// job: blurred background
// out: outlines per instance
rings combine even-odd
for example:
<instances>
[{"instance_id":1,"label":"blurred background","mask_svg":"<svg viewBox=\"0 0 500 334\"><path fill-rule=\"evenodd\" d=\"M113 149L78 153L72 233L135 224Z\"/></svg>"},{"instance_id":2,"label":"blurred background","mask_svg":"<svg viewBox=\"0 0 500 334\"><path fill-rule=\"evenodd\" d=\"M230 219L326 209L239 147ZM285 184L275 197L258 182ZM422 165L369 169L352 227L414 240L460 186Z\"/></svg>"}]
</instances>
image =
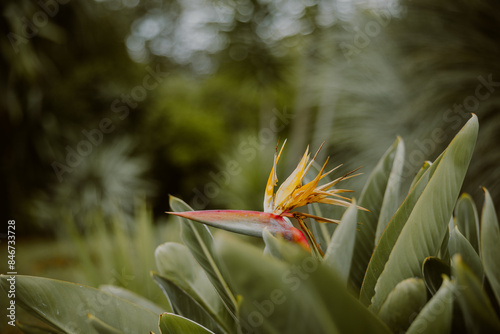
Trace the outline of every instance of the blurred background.
<instances>
[{"instance_id":1,"label":"blurred background","mask_svg":"<svg viewBox=\"0 0 500 334\"><path fill-rule=\"evenodd\" d=\"M357 198L369 172L399 134L406 144L406 162L403 175L408 185L424 160L434 160L474 112L480 119L480 135L464 188L482 205L481 185L488 188L500 209L500 7L495 0L395 0L391 1L305 0L108 0L89 1L65 0L3 0L0 5L2 38L0 44L1 211L3 220L16 219L18 273L58 278L98 286L104 284L120 285L162 304L161 294L148 275L154 267L154 249L159 243L178 239L178 226L167 218L168 194L177 195L196 208L261 209L264 189L277 141L289 138L280 168L281 180L293 168L308 144L314 151L325 140L319 159L331 156L330 165L344 164L339 174L361 166L362 176L348 181ZM7 246L3 234L2 249Z\"/></svg>"}]
</instances>

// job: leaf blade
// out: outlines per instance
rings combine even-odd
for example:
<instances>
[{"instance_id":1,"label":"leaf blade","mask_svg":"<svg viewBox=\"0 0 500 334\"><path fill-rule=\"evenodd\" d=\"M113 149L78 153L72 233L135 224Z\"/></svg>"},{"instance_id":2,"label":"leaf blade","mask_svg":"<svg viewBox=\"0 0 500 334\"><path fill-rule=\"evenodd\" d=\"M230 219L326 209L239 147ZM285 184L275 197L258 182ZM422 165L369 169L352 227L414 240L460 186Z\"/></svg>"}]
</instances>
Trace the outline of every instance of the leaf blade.
<instances>
[{"instance_id":1,"label":"leaf blade","mask_svg":"<svg viewBox=\"0 0 500 334\"><path fill-rule=\"evenodd\" d=\"M391 179L391 174L394 167L394 162L400 160L399 156L404 155L404 150L402 141L399 137L382 157L370 175L369 179L365 186L360 197L359 202L360 206L369 210L369 212L361 211L358 218L362 225L356 236L353 259L351 267L350 280L357 289L361 288L362 282L371 256L376 242L375 240L382 206L388 183ZM384 217L389 213L383 213Z\"/></svg>"},{"instance_id":2,"label":"leaf blade","mask_svg":"<svg viewBox=\"0 0 500 334\"><path fill-rule=\"evenodd\" d=\"M471 159L478 132L478 125L477 116L473 115L444 151L442 157L433 174L415 205L396 242L381 274L375 286L375 293L372 300L372 308L377 311L389 293L401 280L411 277L420 277L422 264L425 258L436 254L442 242L451 215Z\"/></svg>"},{"instance_id":3,"label":"leaf blade","mask_svg":"<svg viewBox=\"0 0 500 334\"><path fill-rule=\"evenodd\" d=\"M225 305L234 318L237 319L236 313L237 313L236 307L237 303L230 287L223 273L220 268L220 262L214 254L213 247L213 238L210 232L206 226L201 224L196 224L186 219L181 219L183 223L181 231L183 241L190 250L193 256L205 271L210 280L219 294ZM175 211L192 211L191 207L181 200L172 196L170 198L170 206Z\"/></svg>"},{"instance_id":4,"label":"leaf blade","mask_svg":"<svg viewBox=\"0 0 500 334\"><path fill-rule=\"evenodd\" d=\"M500 239L500 230L499 223L491 197L488 191L484 187L485 199L482 211L481 224L481 239L480 250L486 276L496 297L498 303L500 304L500 259L498 256L498 242Z\"/></svg>"},{"instance_id":5,"label":"leaf blade","mask_svg":"<svg viewBox=\"0 0 500 334\"><path fill-rule=\"evenodd\" d=\"M99 314L100 319L109 325L122 331L131 333L148 332L157 329L157 321L159 315L138 305L100 290L82 285L51 279L38 277L18 275L15 279L16 289L16 301L22 307L32 312L36 316L60 331L74 333L97 333L88 320L87 314ZM3 289L8 289L9 283L6 276L0 275L0 283ZM131 318L127 314L135 314L138 318Z\"/></svg>"},{"instance_id":6,"label":"leaf blade","mask_svg":"<svg viewBox=\"0 0 500 334\"><path fill-rule=\"evenodd\" d=\"M186 333L199 334L214 334L213 332L205 328L199 324L191 320L175 314L171 313L164 313L160 315L159 325L161 334L182 334Z\"/></svg>"},{"instance_id":7,"label":"leaf blade","mask_svg":"<svg viewBox=\"0 0 500 334\"><path fill-rule=\"evenodd\" d=\"M337 272L347 286L352 260L356 236L357 220L357 210L356 201L353 199L352 203L343 216L339 225L336 229L331 239L324 257L323 263Z\"/></svg>"}]
</instances>

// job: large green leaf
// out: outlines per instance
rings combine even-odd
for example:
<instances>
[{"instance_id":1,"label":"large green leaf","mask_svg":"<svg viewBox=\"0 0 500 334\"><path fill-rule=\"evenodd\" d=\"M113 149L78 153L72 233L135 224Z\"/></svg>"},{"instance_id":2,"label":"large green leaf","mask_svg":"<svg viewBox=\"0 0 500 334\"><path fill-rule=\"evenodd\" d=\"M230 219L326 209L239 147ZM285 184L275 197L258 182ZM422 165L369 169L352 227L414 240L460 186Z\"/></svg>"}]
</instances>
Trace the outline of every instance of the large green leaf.
<instances>
[{"instance_id":1,"label":"large green leaf","mask_svg":"<svg viewBox=\"0 0 500 334\"><path fill-rule=\"evenodd\" d=\"M479 252L479 220L477 210L474 202L471 196L467 194L462 194L457 202L455 210L455 214L456 224L458 228L461 233L470 243L478 254Z\"/></svg>"},{"instance_id":2,"label":"large green leaf","mask_svg":"<svg viewBox=\"0 0 500 334\"><path fill-rule=\"evenodd\" d=\"M217 322L207 309L197 301L194 297L170 280L157 273L153 272L152 276L155 281L162 289L167 296L174 310L174 312L190 319L212 330L216 333L224 333L226 332Z\"/></svg>"},{"instance_id":3,"label":"large green leaf","mask_svg":"<svg viewBox=\"0 0 500 334\"><path fill-rule=\"evenodd\" d=\"M98 317L102 322L125 333L147 333L158 328L158 314L111 294L87 286L45 278L17 275L15 279L16 289L16 303L47 323L61 331L71 333L97 333L86 315L90 314ZM10 285L9 276L1 275L0 284L4 290L8 290Z\"/></svg>"},{"instance_id":4,"label":"large green leaf","mask_svg":"<svg viewBox=\"0 0 500 334\"><path fill-rule=\"evenodd\" d=\"M500 322L488 298L482 288L481 282L477 278L466 265L461 256L458 254L452 258L452 273L456 279L457 293L457 299L465 319L467 327L471 333L496 333L500 332Z\"/></svg>"},{"instance_id":5,"label":"large green leaf","mask_svg":"<svg viewBox=\"0 0 500 334\"><path fill-rule=\"evenodd\" d=\"M213 334L213 332L207 329L193 321L189 319L175 314L169 313L164 313L160 315L159 327L160 327L161 334L187 334L185 333L194 334Z\"/></svg>"},{"instance_id":6,"label":"large green leaf","mask_svg":"<svg viewBox=\"0 0 500 334\"><path fill-rule=\"evenodd\" d=\"M343 216L340 224L336 229L326 251L324 258L324 264L335 270L339 275L339 277L343 280L347 286L351 266L355 240L356 236L357 220L357 209L356 202L354 198L351 205Z\"/></svg>"},{"instance_id":7,"label":"large green leaf","mask_svg":"<svg viewBox=\"0 0 500 334\"><path fill-rule=\"evenodd\" d=\"M156 304L149 300L131 291L124 288L113 285L102 285L98 287L101 290L122 298L127 300L133 303L141 306L152 311L157 314L162 314L160 313L172 311L169 304L167 308Z\"/></svg>"},{"instance_id":8,"label":"large green leaf","mask_svg":"<svg viewBox=\"0 0 500 334\"><path fill-rule=\"evenodd\" d=\"M414 278L409 278L399 283L388 296L386 300L383 304L378 314L379 318L383 320L394 333L399 333L407 330L414 318L414 314L418 314L427 301L427 293L425 284L422 279Z\"/></svg>"},{"instance_id":9,"label":"large green leaf","mask_svg":"<svg viewBox=\"0 0 500 334\"><path fill-rule=\"evenodd\" d=\"M218 251L232 273L232 279L237 290L243 297L240 322L244 332L265 333L373 333L390 333L387 327L348 292L345 285L331 269L319 264L317 259L304 252L298 246L281 242L281 247L289 249L288 254L296 253L295 259L290 258L291 264L263 255L260 249L225 235L217 244Z\"/></svg>"},{"instance_id":10,"label":"large green leaf","mask_svg":"<svg viewBox=\"0 0 500 334\"><path fill-rule=\"evenodd\" d=\"M483 270L482 266L481 261L478 254L470 243L460 231L456 225L452 231L451 231L448 245L451 258L456 254L461 254L464 261L467 265L478 278L482 282L483 274Z\"/></svg>"},{"instance_id":11,"label":"large green leaf","mask_svg":"<svg viewBox=\"0 0 500 334\"><path fill-rule=\"evenodd\" d=\"M406 332L406 334L446 334L450 333L453 310L453 298L454 286L449 279L445 279L439 290L437 292L420 312Z\"/></svg>"},{"instance_id":12,"label":"large green leaf","mask_svg":"<svg viewBox=\"0 0 500 334\"><path fill-rule=\"evenodd\" d=\"M360 288L369 261L376 243L376 239L377 231L381 232L396 209L397 207L397 200L400 183L399 177L401 173L404 157L404 143L399 137L394 143L386 152L380 160L371 174L362 192L359 202L360 206L369 210L369 212L364 211L360 211L358 215L358 219L361 224L356 237L350 275L350 280L357 289Z\"/></svg>"},{"instance_id":13,"label":"large green leaf","mask_svg":"<svg viewBox=\"0 0 500 334\"><path fill-rule=\"evenodd\" d=\"M499 304L500 304L500 258L499 254L500 232L499 222L497 217L492 199L488 191L484 187L485 199L482 211L481 224L481 255L485 273Z\"/></svg>"},{"instance_id":14,"label":"large green leaf","mask_svg":"<svg viewBox=\"0 0 500 334\"><path fill-rule=\"evenodd\" d=\"M205 225L193 222L187 219L180 218L182 222L182 239L193 255L196 260L204 270L229 311L236 320L236 308L237 302L229 285L220 262L214 254L213 247L213 238L209 230ZM192 211L192 208L183 201L175 197L170 196L170 205L172 210L180 212L185 211Z\"/></svg>"},{"instance_id":15,"label":"large green leaf","mask_svg":"<svg viewBox=\"0 0 500 334\"><path fill-rule=\"evenodd\" d=\"M158 270L163 277L174 284L185 293L189 294L198 304L205 309L218 324L228 332L231 332L234 327L234 320L231 316L202 268L196 261L185 245L169 242L158 246L155 252ZM189 313L182 314L189 317Z\"/></svg>"},{"instance_id":16,"label":"large green leaf","mask_svg":"<svg viewBox=\"0 0 500 334\"><path fill-rule=\"evenodd\" d=\"M376 313L391 290L401 281L407 278L421 276L421 267L425 258L437 254L442 242L445 233L471 158L477 137L478 129L477 116L473 115L452 141L448 147L443 153L440 161L429 169L437 165L433 174L411 212L391 252L383 270L375 286L375 293L372 299L372 308ZM419 187L420 180L415 187Z\"/></svg>"}]
</instances>

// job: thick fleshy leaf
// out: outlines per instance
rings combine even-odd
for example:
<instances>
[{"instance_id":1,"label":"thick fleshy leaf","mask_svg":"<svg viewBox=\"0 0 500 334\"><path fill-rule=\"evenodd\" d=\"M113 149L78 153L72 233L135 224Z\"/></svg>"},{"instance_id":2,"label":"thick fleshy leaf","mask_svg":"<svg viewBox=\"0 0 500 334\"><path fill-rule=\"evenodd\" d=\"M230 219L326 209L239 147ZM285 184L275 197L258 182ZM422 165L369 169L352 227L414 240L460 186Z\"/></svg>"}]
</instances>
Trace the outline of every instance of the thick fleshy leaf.
<instances>
[{"instance_id":1,"label":"thick fleshy leaf","mask_svg":"<svg viewBox=\"0 0 500 334\"><path fill-rule=\"evenodd\" d=\"M454 286L449 279L445 279L442 285L435 295L430 300L421 311L412 323L406 334L437 334L435 333L445 334L450 333L453 310L453 298Z\"/></svg>"},{"instance_id":2,"label":"thick fleshy leaf","mask_svg":"<svg viewBox=\"0 0 500 334\"><path fill-rule=\"evenodd\" d=\"M443 279L443 275L450 277L451 275L451 269L449 264L440 259L436 257L429 257L424 260L422 267L422 274L424 278L426 286L433 296L437 292L442 285Z\"/></svg>"},{"instance_id":3,"label":"thick fleshy leaf","mask_svg":"<svg viewBox=\"0 0 500 334\"><path fill-rule=\"evenodd\" d=\"M488 298L483 290L480 282L467 266L460 255L458 254L452 258L452 272L456 280L456 284L457 288L456 293L458 302L464 316L466 325L470 332L475 333L496 333L500 332L500 322Z\"/></svg>"},{"instance_id":4,"label":"thick fleshy leaf","mask_svg":"<svg viewBox=\"0 0 500 334\"><path fill-rule=\"evenodd\" d=\"M360 211L358 215L358 221L362 224L359 229L356 238L350 276L350 280L357 289L360 289L365 273L368 264L376 242L377 231L381 232L396 209L400 180L401 171L404 158L404 143L399 137L380 160L371 174L362 192L359 202L360 206L369 210L370 212Z\"/></svg>"},{"instance_id":5,"label":"thick fleshy leaf","mask_svg":"<svg viewBox=\"0 0 500 334\"><path fill-rule=\"evenodd\" d=\"M212 236L206 225L193 222L187 219L182 219L182 239L191 252L194 257L204 270L230 313L237 320L237 302L228 283L224 270L220 263L219 259L215 256L213 248L214 246ZM183 201L171 195L170 202L171 209L178 212L187 211L192 211L192 208Z\"/></svg>"},{"instance_id":6,"label":"thick fleshy leaf","mask_svg":"<svg viewBox=\"0 0 500 334\"><path fill-rule=\"evenodd\" d=\"M484 187L485 199L482 211L481 224L481 255L486 276L496 297L498 304L500 304L500 258L499 253L500 231L499 222L495 210L494 204L488 191Z\"/></svg>"},{"instance_id":7,"label":"thick fleshy leaf","mask_svg":"<svg viewBox=\"0 0 500 334\"><path fill-rule=\"evenodd\" d=\"M383 320L394 333L400 333L407 330L414 318L414 315L418 313L423 308L427 301L427 293L424 281L422 279L414 278L409 278L399 283L388 296L384 302L378 314L379 318Z\"/></svg>"},{"instance_id":8,"label":"thick fleshy leaf","mask_svg":"<svg viewBox=\"0 0 500 334\"><path fill-rule=\"evenodd\" d=\"M116 296L127 300L133 303L141 306L152 311L157 314L160 314L164 312L171 311L170 305L166 307L158 305L147 299L131 291L124 288L113 285L102 285L98 287L101 290L107 292Z\"/></svg>"},{"instance_id":9,"label":"thick fleshy leaf","mask_svg":"<svg viewBox=\"0 0 500 334\"><path fill-rule=\"evenodd\" d=\"M437 254L447 230L449 219L452 213L470 162L478 133L478 125L477 116L473 115L472 117L455 137L443 153L441 160L430 168L437 166L421 195L417 201L397 239L375 287L375 294L372 299L372 308L376 313L391 290L402 280L412 277L418 277L422 275L421 266L426 257ZM422 178L415 187L416 188L422 180Z\"/></svg>"},{"instance_id":10,"label":"thick fleshy leaf","mask_svg":"<svg viewBox=\"0 0 500 334\"><path fill-rule=\"evenodd\" d=\"M386 326L363 306L348 292L343 283L329 268L320 265L317 259L290 243L281 243L282 247L291 249L286 254L297 252L295 259L290 259L290 264L262 254L260 249L225 235L217 242L217 250L233 274L232 279L238 292L243 296L240 321L243 333L333 333L391 333Z\"/></svg>"},{"instance_id":11,"label":"thick fleshy leaf","mask_svg":"<svg viewBox=\"0 0 500 334\"><path fill-rule=\"evenodd\" d=\"M347 285L351 266L356 235L357 221L357 209L356 202L353 198L352 204L344 214L339 225L336 229L326 251L323 263L336 271L343 282Z\"/></svg>"},{"instance_id":12,"label":"thick fleshy leaf","mask_svg":"<svg viewBox=\"0 0 500 334\"><path fill-rule=\"evenodd\" d=\"M213 334L213 332L207 329L193 321L189 319L175 314L169 313L162 313L160 317L159 325L161 334L187 334L185 333L194 334Z\"/></svg>"},{"instance_id":13,"label":"thick fleshy leaf","mask_svg":"<svg viewBox=\"0 0 500 334\"><path fill-rule=\"evenodd\" d=\"M466 264L472 271L481 282L483 278L483 270L480 258L473 247L470 243L462 234L456 225L452 231L451 231L448 245L451 258L456 254L461 254L463 260Z\"/></svg>"},{"instance_id":14,"label":"thick fleshy leaf","mask_svg":"<svg viewBox=\"0 0 500 334\"><path fill-rule=\"evenodd\" d=\"M198 264L185 245L169 242L161 245L156 248L155 255L158 269L160 274L171 283L176 285L182 292L190 295L200 306L204 308L217 323L228 332L234 331L234 321L211 283L202 267ZM181 314L189 317L189 313L185 312ZM175 289L171 289L173 292L178 291Z\"/></svg>"},{"instance_id":15,"label":"thick fleshy leaf","mask_svg":"<svg viewBox=\"0 0 500 334\"><path fill-rule=\"evenodd\" d=\"M190 319L210 329L216 333L231 333L225 331L217 322L212 315L208 312L206 308L202 305L191 295L173 282L167 278L157 273L153 272L152 277L168 297L169 300L174 310L174 312Z\"/></svg>"},{"instance_id":16,"label":"thick fleshy leaf","mask_svg":"<svg viewBox=\"0 0 500 334\"><path fill-rule=\"evenodd\" d=\"M460 232L470 243L477 253L479 253L479 220L477 210L474 202L471 196L467 194L462 194L457 202L455 210L455 222Z\"/></svg>"},{"instance_id":17,"label":"thick fleshy leaf","mask_svg":"<svg viewBox=\"0 0 500 334\"><path fill-rule=\"evenodd\" d=\"M81 333L88 334L97 332L89 321L87 314L98 315L101 320L110 326L126 333L147 333L158 328L158 314L118 297L103 291L82 285L45 278L17 275L15 279L16 289L16 303L37 317L60 331L71 333ZM10 283L9 276L1 275L0 284L4 290L8 290Z\"/></svg>"}]
</instances>

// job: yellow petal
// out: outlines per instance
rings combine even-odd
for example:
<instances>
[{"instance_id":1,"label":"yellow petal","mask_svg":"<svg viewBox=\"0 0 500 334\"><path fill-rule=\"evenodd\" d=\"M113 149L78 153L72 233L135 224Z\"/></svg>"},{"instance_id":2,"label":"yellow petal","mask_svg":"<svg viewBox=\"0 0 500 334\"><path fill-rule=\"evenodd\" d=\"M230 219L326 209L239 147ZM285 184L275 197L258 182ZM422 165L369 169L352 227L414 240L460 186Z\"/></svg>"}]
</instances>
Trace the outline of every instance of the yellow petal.
<instances>
[{"instance_id":1,"label":"yellow petal","mask_svg":"<svg viewBox=\"0 0 500 334\"><path fill-rule=\"evenodd\" d=\"M270 174L268 180L265 191L264 204L264 212L273 212L274 187L278 181L276 170L278 161L281 154L286 143L286 138L283 144L279 153L277 151L277 146L275 151L273 166Z\"/></svg>"},{"instance_id":2,"label":"yellow petal","mask_svg":"<svg viewBox=\"0 0 500 334\"><path fill-rule=\"evenodd\" d=\"M281 185L276 193L275 197L274 208L276 209L282 206L283 203L287 200L289 196L291 196L294 190L301 185L304 174L305 167L307 162L309 158L308 153L309 149L308 147L297 167L294 171Z\"/></svg>"}]
</instances>

